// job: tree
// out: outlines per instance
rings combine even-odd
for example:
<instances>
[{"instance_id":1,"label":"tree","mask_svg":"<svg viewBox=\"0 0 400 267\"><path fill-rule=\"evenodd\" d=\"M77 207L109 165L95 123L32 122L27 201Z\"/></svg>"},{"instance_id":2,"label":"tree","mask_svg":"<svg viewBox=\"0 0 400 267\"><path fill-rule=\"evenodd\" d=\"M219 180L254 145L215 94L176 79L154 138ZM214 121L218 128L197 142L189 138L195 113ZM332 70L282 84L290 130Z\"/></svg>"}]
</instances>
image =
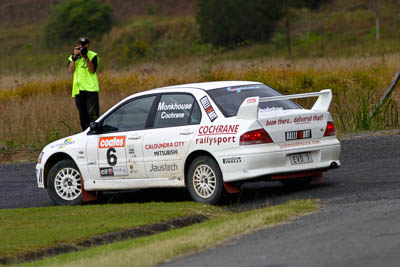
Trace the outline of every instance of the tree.
<instances>
[{"instance_id":1,"label":"tree","mask_svg":"<svg viewBox=\"0 0 400 267\"><path fill-rule=\"evenodd\" d=\"M312 10L318 9L322 3L330 1L331 0L282 0L284 1L280 1L283 6L282 8L285 19L285 26L286 38L287 42L288 54L291 55L292 40L291 35L291 18L295 17L295 13L294 9L301 8L308 8Z\"/></svg>"},{"instance_id":2,"label":"tree","mask_svg":"<svg viewBox=\"0 0 400 267\"><path fill-rule=\"evenodd\" d=\"M276 21L282 18L282 6L279 1L273 0L199 0L198 5L198 12L196 18L200 26L200 33L203 40L216 46L233 46L241 44L248 41L266 41L271 37Z\"/></svg>"},{"instance_id":3,"label":"tree","mask_svg":"<svg viewBox=\"0 0 400 267\"><path fill-rule=\"evenodd\" d=\"M44 39L49 46L55 44L76 39L80 36L88 36L92 38L98 38L111 29L113 20L112 17L112 9L107 4L99 2L98 0L65 0L55 7L51 14L44 31Z\"/></svg>"}]
</instances>

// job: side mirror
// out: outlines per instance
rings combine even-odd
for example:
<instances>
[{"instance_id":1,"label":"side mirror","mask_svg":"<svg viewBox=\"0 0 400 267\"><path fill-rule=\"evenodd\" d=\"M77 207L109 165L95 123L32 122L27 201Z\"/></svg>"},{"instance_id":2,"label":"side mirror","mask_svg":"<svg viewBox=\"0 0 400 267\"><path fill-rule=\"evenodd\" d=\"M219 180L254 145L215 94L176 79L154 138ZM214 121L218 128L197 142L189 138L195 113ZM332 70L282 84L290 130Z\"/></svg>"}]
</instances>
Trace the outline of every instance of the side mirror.
<instances>
[{"instance_id":1,"label":"side mirror","mask_svg":"<svg viewBox=\"0 0 400 267\"><path fill-rule=\"evenodd\" d=\"M90 128L90 132L88 133L95 134L96 134L100 132L100 128L101 128L99 123L97 122L91 122L89 126Z\"/></svg>"}]
</instances>

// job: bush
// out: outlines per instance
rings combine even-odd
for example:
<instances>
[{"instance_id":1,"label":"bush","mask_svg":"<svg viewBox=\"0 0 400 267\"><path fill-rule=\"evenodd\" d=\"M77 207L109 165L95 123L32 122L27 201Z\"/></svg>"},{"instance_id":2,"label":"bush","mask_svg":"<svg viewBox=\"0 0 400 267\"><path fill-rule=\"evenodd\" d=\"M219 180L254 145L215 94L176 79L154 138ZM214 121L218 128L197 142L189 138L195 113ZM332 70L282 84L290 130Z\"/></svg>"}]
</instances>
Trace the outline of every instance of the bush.
<instances>
[{"instance_id":1,"label":"bush","mask_svg":"<svg viewBox=\"0 0 400 267\"><path fill-rule=\"evenodd\" d=\"M94 38L98 38L111 29L113 20L112 19L112 9L107 4L99 2L98 0L65 0L55 7L55 8L51 14L47 24L45 27L44 36L47 45L51 45L76 39L80 36L89 36Z\"/></svg>"},{"instance_id":2,"label":"bush","mask_svg":"<svg viewBox=\"0 0 400 267\"><path fill-rule=\"evenodd\" d=\"M197 20L200 26L200 33L203 40L217 46L232 46L245 43L249 41L265 41L269 39L274 28L274 23L282 17L282 5L280 1L272 0L253 0L249 1L237 0L199 0L198 7Z\"/></svg>"}]
</instances>

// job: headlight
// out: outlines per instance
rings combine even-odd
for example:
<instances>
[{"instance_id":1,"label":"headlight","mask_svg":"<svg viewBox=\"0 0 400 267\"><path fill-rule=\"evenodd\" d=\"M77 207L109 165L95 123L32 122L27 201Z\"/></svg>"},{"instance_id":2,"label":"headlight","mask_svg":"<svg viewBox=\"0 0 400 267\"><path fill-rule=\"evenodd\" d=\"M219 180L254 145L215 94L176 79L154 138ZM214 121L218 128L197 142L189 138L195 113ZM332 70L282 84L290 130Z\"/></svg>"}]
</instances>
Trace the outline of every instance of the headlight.
<instances>
[{"instance_id":1,"label":"headlight","mask_svg":"<svg viewBox=\"0 0 400 267\"><path fill-rule=\"evenodd\" d=\"M41 152L39 155L37 163L40 164L44 154L44 152Z\"/></svg>"}]
</instances>

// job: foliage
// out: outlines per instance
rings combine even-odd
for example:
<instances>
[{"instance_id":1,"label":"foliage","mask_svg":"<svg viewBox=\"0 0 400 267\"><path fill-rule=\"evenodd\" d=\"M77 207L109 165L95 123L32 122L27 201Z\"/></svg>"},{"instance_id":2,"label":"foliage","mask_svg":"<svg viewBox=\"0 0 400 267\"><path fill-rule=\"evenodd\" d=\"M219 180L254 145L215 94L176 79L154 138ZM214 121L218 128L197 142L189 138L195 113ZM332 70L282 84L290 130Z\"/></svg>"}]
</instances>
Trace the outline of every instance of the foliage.
<instances>
[{"instance_id":1,"label":"foliage","mask_svg":"<svg viewBox=\"0 0 400 267\"><path fill-rule=\"evenodd\" d=\"M212 43L215 46L233 46L242 44L249 41L267 41L270 37L274 28L274 23L282 17L282 11L280 1L268 0L255 0L251 1L231 0L199 0L198 7L197 20L200 26L200 33L204 41Z\"/></svg>"},{"instance_id":2,"label":"foliage","mask_svg":"<svg viewBox=\"0 0 400 267\"><path fill-rule=\"evenodd\" d=\"M395 128L399 126L398 109L399 93L395 92L390 100L385 102L374 115L370 116L384 90L390 82L393 74L397 71L397 63L400 59L400 56L388 58L386 63L379 57L371 58L303 60L296 62L279 61L274 63L262 61L219 61L212 57L196 62L192 61L185 63L181 61L169 62L164 65L147 64L139 65L131 72L125 71L114 72L110 71L104 71L99 78L101 90L100 99L100 105L102 113L126 96L141 91L157 87L194 82L225 80L242 80L259 81L267 84L284 94L290 94L317 91L326 88L331 88L334 94L331 111L339 133L345 132L368 131ZM37 77L36 80L30 79L11 88L0 88L0 108L4 111L0 116L0 147L10 148L32 146L40 147L60 137L67 136L80 131L79 122L76 109L70 97L71 79L62 74L46 77ZM311 107L313 99L308 102L299 102L306 107Z\"/></svg>"},{"instance_id":3,"label":"foliage","mask_svg":"<svg viewBox=\"0 0 400 267\"><path fill-rule=\"evenodd\" d=\"M112 19L112 10L108 5L97 0L65 0L55 7L45 27L44 34L45 41L48 46L52 46L56 43L61 43L64 41L71 41L71 39L76 39L80 36L89 36L94 38L98 38L111 29L113 20Z\"/></svg>"}]
</instances>

